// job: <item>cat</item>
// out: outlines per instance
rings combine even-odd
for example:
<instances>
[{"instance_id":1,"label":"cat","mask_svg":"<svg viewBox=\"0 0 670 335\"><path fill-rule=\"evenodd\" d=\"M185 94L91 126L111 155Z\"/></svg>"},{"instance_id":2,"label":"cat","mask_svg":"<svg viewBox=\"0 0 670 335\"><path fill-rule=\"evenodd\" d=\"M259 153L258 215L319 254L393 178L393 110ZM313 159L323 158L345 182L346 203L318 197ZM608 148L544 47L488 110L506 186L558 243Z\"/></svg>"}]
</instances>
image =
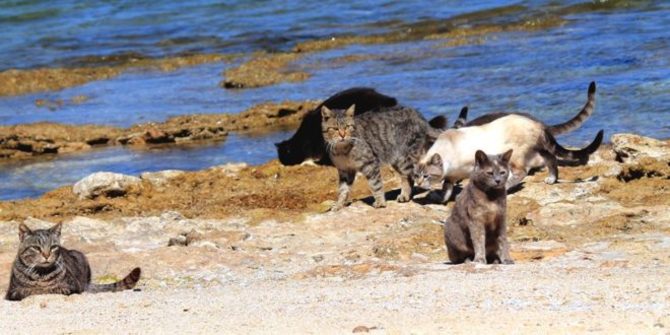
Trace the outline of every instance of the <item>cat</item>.
<instances>
[{"instance_id":1,"label":"cat","mask_svg":"<svg viewBox=\"0 0 670 335\"><path fill-rule=\"evenodd\" d=\"M325 150L323 139L320 132L321 115L320 111L322 106L326 106L331 109L343 109L353 104L357 104L356 115L371 112L377 113L387 111L398 105L397 99L377 92L374 88L354 87L339 92L327 99L321 104L306 114L297 130L291 138L275 144L280 162L284 165L295 165L310 159L317 161L320 165L332 165L328 155ZM589 100L580 113L570 120L559 125L549 126L552 134L556 136L578 128L592 114L595 89L595 84L593 81L589 87ZM453 125L455 129L464 126L483 125L511 113L489 113L467 122L467 106ZM428 121L434 129L446 129L446 117L438 116ZM521 114L530 117L533 117L527 114Z\"/></svg>"},{"instance_id":2,"label":"cat","mask_svg":"<svg viewBox=\"0 0 670 335\"><path fill-rule=\"evenodd\" d=\"M60 245L61 228L63 224L59 223L48 229L42 229L32 230L24 224L19 225L19 238L20 242L16 259L13 263L9 286L4 299L16 301L21 300L31 295L44 294L62 294L67 295L85 292L113 292L133 288L139 280L141 275L141 268L135 268L123 280L110 284L91 284L91 272L89 264L84 254L76 250L68 250Z\"/></svg>"},{"instance_id":3,"label":"cat","mask_svg":"<svg viewBox=\"0 0 670 335\"><path fill-rule=\"evenodd\" d=\"M509 243L507 238L506 215L506 182L509 176L509 164L513 151L512 148L499 156L487 156L482 150L477 150L474 158L475 166L470 176L468 184L458 196L456 202L448 219L444 225L444 236L450 261L455 264L471 261L484 264L493 263L514 264L509 252Z\"/></svg>"},{"instance_id":4,"label":"cat","mask_svg":"<svg viewBox=\"0 0 670 335\"><path fill-rule=\"evenodd\" d=\"M321 108L324 106L334 109L343 109L355 104L358 106L356 113L361 114L373 110L377 110L381 107L390 107L398 105L395 98L378 93L373 88L359 87L354 87L349 89L339 92L327 99L314 109L308 112L303 119L299 127L293 136L289 139L275 144L277 148L278 158L283 165L294 165L299 164L308 159L320 160L323 165L332 165L324 148L324 144L320 126L321 122Z\"/></svg>"},{"instance_id":5,"label":"cat","mask_svg":"<svg viewBox=\"0 0 670 335\"><path fill-rule=\"evenodd\" d=\"M556 136L570 132L578 128L592 115L595 105L596 82L591 82L588 88L587 95L587 101L581 110L574 117L567 121L556 125L546 126L553 136ZM541 122L530 115L525 113L513 113L497 112L485 114L470 121L467 121L468 111L468 107L464 106L461 110L453 126L455 129L468 126L475 126L487 124L500 118L511 114L522 115L537 121Z\"/></svg>"},{"instance_id":6,"label":"cat","mask_svg":"<svg viewBox=\"0 0 670 335\"><path fill-rule=\"evenodd\" d=\"M499 153L514 148L514 154L511 159L512 176L508 180L506 187L510 188L520 183L530 170L546 165L549 175L544 181L548 184L553 184L558 180L557 156L565 159L578 160L583 163L587 161L590 154L596 151L602 142L603 136L603 130L599 131L592 143L580 150L569 150L558 144L550 131L545 128L543 124L521 115L512 114L481 126L472 126L448 130L441 133L433 145L415 166L414 178L418 186L428 189L433 182L443 181L441 202L446 203L450 197L454 183L467 177L473 169L473 162L472 158L476 150L483 149L493 153Z\"/></svg>"},{"instance_id":7,"label":"cat","mask_svg":"<svg viewBox=\"0 0 670 335\"><path fill-rule=\"evenodd\" d=\"M331 210L335 211L341 209L349 200L350 189L359 170L366 177L373 195L375 208L386 207L380 169L382 164L390 164L401 176L401 193L397 198L397 202L406 202L411 199L413 182L411 176L415 163L428 148L438 135L440 130L434 128L414 109L398 106L386 112L377 114L367 113L355 116L355 104L345 110L331 110L325 106L321 107L323 137L329 157L338 170L339 186L338 198Z\"/></svg>"},{"instance_id":8,"label":"cat","mask_svg":"<svg viewBox=\"0 0 670 335\"><path fill-rule=\"evenodd\" d=\"M379 93L372 88L360 87L355 87L337 93L306 114L294 135L289 139L276 144L278 158L283 165L295 165L310 159L314 160L321 165L333 165L325 148L325 144L321 131L321 123L322 119L321 108L325 106L331 109L345 109L354 104L357 105L355 115L367 113L381 113L392 110L399 104L395 98ZM446 118L438 116L429 121L434 128L446 129Z\"/></svg>"},{"instance_id":9,"label":"cat","mask_svg":"<svg viewBox=\"0 0 670 335\"><path fill-rule=\"evenodd\" d=\"M568 150L557 143L553 134L571 130L580 125L585 119L584 115L592 113L594 102L595 83L589 86L589 100L579 114L570 121L554 126L547 126L529 115L513 113L501 115L487 123L478 126L472 125L442 132L433 145L415 166L414 179L421 188L429 188L432 183L442 181L442 193L438 202L446 203L450 198L454 183L467 177L473 169L472 157L477 149L484 149L490 152L499 153L514 148L514 154L511 161L513 173L507 184L509 189L520 183L530 170L547 166L550 175L544 180L548 184L553 184L558 180L557 156L564 159L577 160L582 164L586 163L590 154L596 151L602 142L603 130L599 131L594 141L582 150Z\"/></svg>"}]
</instances>

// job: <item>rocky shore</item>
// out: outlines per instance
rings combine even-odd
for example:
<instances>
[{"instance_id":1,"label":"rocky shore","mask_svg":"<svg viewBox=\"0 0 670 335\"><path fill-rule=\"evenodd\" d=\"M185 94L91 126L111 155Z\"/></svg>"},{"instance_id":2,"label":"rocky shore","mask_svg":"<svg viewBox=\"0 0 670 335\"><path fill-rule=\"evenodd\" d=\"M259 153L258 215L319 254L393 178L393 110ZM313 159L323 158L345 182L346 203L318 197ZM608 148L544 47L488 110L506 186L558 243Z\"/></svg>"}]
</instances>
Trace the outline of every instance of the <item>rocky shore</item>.
<instances>
[{"instance_id":1,"label":"rocky shore","mask_svg":"<svg viewBox=\"0 0 670 335\"><path fill-rule=\"evenodd\" d=\"M156 70L167 72L173 71L180 68L215 62L230 61L239 55L203 54L176 57L169 57L158 59L152 59L136 55L124 55L93 57L77 61L78 66L68 67L55 67L28 69L11 69L0 72L0 97L7 96L12 96L49 91L53 91L84 84L93 81L109 79L129 71L137 70L141 71Z\"/></svg>"},{"instance_id":2,"label":"rocky shore","mask_svg":"<svg viewBox=\"0 0 670 335\"><path fill-rule=\"evenodd\" d=\"M522 188L509 196L508 221L515 265L448 265L440 224L453 206L426 204L424 191L407 205L391 201L387 209L373 210L364 177L354 184L354 204L338 213L326 212L336 195L336 169L309 165L286 167L275 161L259 166L231 164L196 172L171 171L145 174L122 181L100 175L48 193L36 199L0 203L0 278L8 278L17 243L16 227L20 221L37 228L64 221L64 244L88 253L97 282L118 279L135 266L143 267L140 291L92 296L36 296L19 303L0 302L0 322L15 327L17 320L36 312L58 311L59 318L72 315L76 322L56 325L59 332L107 332L111 320L124 320L122 327L130 332L165 331L189 322L191 331L267 332L278 331L343 333L355 330L386 333L500 331L626 332L661 333L670 326L668 277L670 261L670 143L629 134L612 135L611 146L600 149L586 166L561 167L558 185L545 185L543 171L527 178ZM397 192L398 178L388 170L384 172L389 199ZM172 316L164 323L148 321L156 313ZM44 324L30 323L23 331L38 331ZM500 322L484 323L479 316L483 313ZM85 318L74 318L83 309L90 315Z\"/></svg>"},{"instance_id":3,"label":"rocky shore","mask_svg":"<svg viewBox=\"0 0 670 335\"><path fill-rule=\"evenodd\" d=\"M44 122L40 123L9 126L0 126L0 160L27 158L47 154L67 153L89 149L93 147L116 145L132 145L139 146L157 144L174 144L224 140L230 132L266 132L296 126L307 112L319 104L315 101L306 101L300 102L286 101L278 103L265 103L254 106L238 114L195 114L173 117L161 123L147 123L125 128L95 125L68 125Z\"/></svg>"}]
</instances>

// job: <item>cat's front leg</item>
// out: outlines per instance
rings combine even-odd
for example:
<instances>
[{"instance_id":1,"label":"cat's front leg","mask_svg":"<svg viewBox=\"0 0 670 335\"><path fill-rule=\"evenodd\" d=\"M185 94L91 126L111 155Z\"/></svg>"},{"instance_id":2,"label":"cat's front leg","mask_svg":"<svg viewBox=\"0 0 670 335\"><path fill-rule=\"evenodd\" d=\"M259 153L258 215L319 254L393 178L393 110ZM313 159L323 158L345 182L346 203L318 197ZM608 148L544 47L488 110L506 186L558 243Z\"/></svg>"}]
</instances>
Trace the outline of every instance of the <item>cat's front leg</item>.
<instances>
[{"instance_id":1,"label":"cat's front leg","mask_svg":"<svg viewBox=\"0 0 670 335\"><path fill-rule=\"evenodd\" d=\"M486 255L486 234L484 226L475 222L471 222L468 226L472 243L474 250L474 257L473 262L487 264Z\"/></svg>"},{"instance_id":2,"label":"cat's front leg","mask_svg":"<svg viewBox=\"0 0 670 335\"><path fill-rule=\"evenodd\" d=\"M331 207L330 211L337 211L341 209L349 203L351 186L355 179L355 171L350 171L338 170L339 187L338 190L338 198L335 204Z\"/></svg>"},{"instance_id":3,"label":"cat's front leg","mask_svg":"<svg viewBox=\"0 0 670 335\"><path fill-rule=\"evenodd\" d=\"M379 164L376 160L363 166L361 172L364 174L368 181L369 187L373 195L374 199L373 207L378 208L386 207L385 197L383 189L383 184Z\"/></svg>"},{"instance_id":4,"label":"cat's front leg","mask_svg":"<svg viewBox=\"0 0 670 335\"><path fill-rule=\"evenodd\" d=\"M521 183L526 176L527 176L527 172L525 169L521 168L516 168L512 166L511 165L510 172L508 179L506 183L506 188L509 189Z\"/></svg>"},{"instance_id":5,"label":"cat's front leg","mask_svg":"<svg viewBox=\"0 0 670 335\"><path fill-rule=\"evenodd\" d=\"M411 200L412 196L412 189L413 181L411 176L409 175L404 175L406 176L401 176L401 192L398 196L396 200L399 202L407 202Z\"/></svg>"},{"instance_id":6,"label":"cat's front leg","mask_svg":"<svg viewBox=\"0 0 670 335\"><path fill-rule=\"evenodd\" d=\"M499 234L497 238L497 242L498 246L497 255L500 260L501 264L515 264L510 255L510 247L509 242L507 236L507 231L506 227L505 218L502 218L503 221L501 225L501 229Z\"/></svg>"},{"instance_id":7,"label":"cat's front leg","mask_svg":"<svg viewBox=\"0 0 670 335\"><path fill-rule=\"evenodd\" d=\"M19 301L25 298L29 295L29 293L22 289L18 288L13 288L15 289L10 289L7 293L5 297L6 300L13 301Z\"/></svg>"}]
</instances>

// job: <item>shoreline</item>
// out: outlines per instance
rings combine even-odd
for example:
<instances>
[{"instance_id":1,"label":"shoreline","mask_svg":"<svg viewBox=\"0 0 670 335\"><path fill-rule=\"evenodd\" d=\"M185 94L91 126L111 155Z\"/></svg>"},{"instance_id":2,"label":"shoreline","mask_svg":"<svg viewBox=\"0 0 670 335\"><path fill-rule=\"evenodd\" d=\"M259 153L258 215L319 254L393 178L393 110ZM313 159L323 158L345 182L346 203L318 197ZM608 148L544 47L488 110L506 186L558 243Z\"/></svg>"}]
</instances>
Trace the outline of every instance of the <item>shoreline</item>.
<instances>
[{"instance_id":1,"label":"shoreline","mask_svg":"<svg viewBox=\"0 0 670 335\"><path fill-rule=\"evenodd\" d=\"M610 147L599 149L586 166L559 166L559 184L545 185L545 170L526 178L522 188L508 196L507 221L514 265L448 265L440 221L447 217L453 205L426 204L422 191L408 204L390 200L386 209L372 209L365 178L358 178L353 187L353 204L336 213L325 212L336 197L337 171L331 167L307 165L284 167L275 160L261 165L229 164L195 172L159 172L146 175L122 192L80 199L70 186L59 188L36 199L0 202L0 278L7 278L16 251L18 222L32 227L45 227L63 221L63 245L85 252L92 266L94 282L107 281L122 277L134 266L142 267L141 291L101 294L32 296L19 303L0 301L1 320L17 326L34 312L58 311L56 319L72 316L74 323L58 323L62 332L105 332L120 319L130 332L159 331L179 327L193 331L218 331L261 332L268 330L346 332L357 330L390 332L500 330L530 332L564 330L568 332L632 329L650 333L670 325L667 309L670 291L665 283L670 263L670 143L630 134L616 134ZM396 194L400 179L387 168L383 173L388 200ZM480 323L482 309L504 321L494 323ZM167 312L171 317L167 323L154 321ZM45 323L31 324L31 331L43 330ZM622 312L630 317L621 323Z\"/></svg>"},{"instance_id":2,"label":"shoreline","mask_svg":"<svg viewBox=\"0 0 670 335\"><path fill-rule=\"evenodd\" d=\"M83 151L96 147L115 146L115 145L140 147L153 145L199 143L225 140L229 132L270 132L276 130L297 127L305 113L317 106L319 102L308 100L299 102L287 101L276 103L267 102L256 105L236 114L191 114L172 117L163 122L153 122L134 125L126 128L98 125L72 125L44 122L6 126L0 126L0 161L16 161L42 155L53 155Z\"/></svg>"},{"instance_id":3,"label":"shoreline","mask_svg":"<svg viewBox=\"0 0 670 335\"><path fill-rule=\"evenodd\" d=\"M171 72L181 68L216 62L229 62L242 58L248 58L240 64L225 71L219 86L226 89L238 89L262 87L287 82L304 81L312 75L308 72L292 69L294 64L308 54L346 47L353 44L376 45L426 40L443 40L438 46L444 48L472 44L479 44L489 35L498 33L532 31L559 27L570 22L564 17L570 14L590 10L576 6L567 6L555 9L543 14L538 14L531 11L519 17L505 17L502 22L491 23L491 19L496 19L500 16L521 14L530 9L524 6L510 5L464 14L442 19L434 19L404 23L395 27L388 32L371 35L344 35L298 42L288 50L273 52L258 50L242 54L238 53L207 53L179 56L167 56L160 58L149 58L140 54L128 53L93 56L74 59L72 67L39 67L24 69L5 69L0 71L0 97L9 97L35 93L56 91L85 84L89 82L110 79L131 70ZM364 55L346 55L346 62L356 62L365 59Z\"/></svg>"}]
</instances>

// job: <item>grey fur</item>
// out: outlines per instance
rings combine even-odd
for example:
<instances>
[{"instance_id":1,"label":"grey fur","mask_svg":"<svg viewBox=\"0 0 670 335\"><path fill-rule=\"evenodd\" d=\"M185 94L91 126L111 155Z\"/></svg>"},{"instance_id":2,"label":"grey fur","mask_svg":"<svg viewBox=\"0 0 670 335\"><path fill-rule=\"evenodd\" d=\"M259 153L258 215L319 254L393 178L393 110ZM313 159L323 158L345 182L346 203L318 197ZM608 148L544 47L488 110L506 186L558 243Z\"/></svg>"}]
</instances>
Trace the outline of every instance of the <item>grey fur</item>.
<instances>
[{"instance_id":1,"label":"grey fur","mask_svg":"<svg viewBox=\"0 0 670 335\"><path fill-rule=\"evenodd\" d=\"M325 105L322 109L322 130L328 153L339 174L339 196L332 210L338 210L349 202L350 189L355 179L356 173L360 172L366 177L375 200L373 206L377 208L385 206L385 202L381 170L381 164L390 164L402 177L401 192L396 201L406 202L411 199L413 181L411 177L414 165L430 146L439 134L439 130L432 128L429 124L416 110L401 106L391 107L389 111L373 115L369 113L354 116L355 105L346 110L329 110Z\"/></svg>"},{"instance_id":2,"label":"grey fur","mask_svg":"<svg viewBox=\"0 0 670 335\"><path fill-rule=\"evenodd\" d=\"M21 300L27 296L41 294L62 294L67 295L85 292L94 292L117 291L133 288L139 279L142 271L137 267L122 280L112 284L99 285L91 283L91 272L89 264L84 254L76 250L68 250L60 245L61 223L48 229L32 230L22 223L19 227L19 234L20 244L16 259L13 263L9 286L5 298L9 300Z\"/></svg>"},{"instance_id":3,"label":"grey fur","mask_svg":"<svg viewBox=\"0 0 670 335\"><path fill-rule=\"evenodd\" d=\"M483 151L478 150L475 156L475 168L470 177L470 181L463 191L457 197L455 205L449 218L444 224L444 235L450 261L455 264L471 260L482 264L500 262L506 264L514 263L509 254L509 246L506 229L506 189L505 185L510 171L509 162L512 150L497 156L487 156Z\"/></svg>"}]
</instances>

